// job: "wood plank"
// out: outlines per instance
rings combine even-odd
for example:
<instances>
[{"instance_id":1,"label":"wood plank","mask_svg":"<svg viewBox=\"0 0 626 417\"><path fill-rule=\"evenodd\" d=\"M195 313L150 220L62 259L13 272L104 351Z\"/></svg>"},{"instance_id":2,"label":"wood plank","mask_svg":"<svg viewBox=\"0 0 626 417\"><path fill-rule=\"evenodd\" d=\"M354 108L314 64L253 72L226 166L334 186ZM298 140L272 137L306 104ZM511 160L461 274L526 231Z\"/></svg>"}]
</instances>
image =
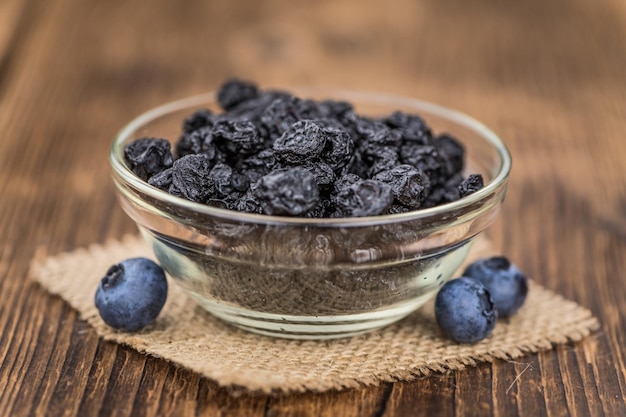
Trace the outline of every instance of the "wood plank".
<instances>
[{"instance_id":1,"label":"wood plank","mask_svg":"<svg viewBox=\"0 0 626 417\"><path fill-rule=\"evenodd\" d=\"M13 48L18 48L17 43L19 39L18 28L25 12L27 5L27 1L23 0L6 0L0 3L0 74L3 72L3 68L8 55Z\"/></svg>"},{"instance_id":2,"label":"wood plank","mask_svg":"<svg viewBox=\"0 0 626 417\"><path fill-rule=\"evenodd\" d=\"M309 394L302 394L287 396L281 396L277 399L269 399L264 415L271 416L323 416L327 417L338 416L352 417L382 415L391 385L382 385L378 387L370 387L360 390L350 390L313 395Z\"/></svg>"},{"instance_id":3,"label":"wood plank","mask_svg":"<svg viewBox=\"0 0 626 417\"><path fill-rule=\"evenodd\" d=\"M484 388L492 385L492 371L488 365L481 365L475 368L475 372L470 373L464 372L456 372L455 397L455 413L462 415L495 415L494 405L492 399L492 390Z\"/></svg>"},{"instance_id":4,"label":"wood plank","mask_svg":"<svg viewBox=\"0 0 626 417\"><path fill-rule=\"evenodd\" d=\"M383 414L377 414L391 417L410 416L451 416L456 414L455 403L456 380L455 377L456 373L449 372L445 374L436 374L430 377L422 379L412 383L395 383L391 392Z\"/></svg>"}]
</instances>

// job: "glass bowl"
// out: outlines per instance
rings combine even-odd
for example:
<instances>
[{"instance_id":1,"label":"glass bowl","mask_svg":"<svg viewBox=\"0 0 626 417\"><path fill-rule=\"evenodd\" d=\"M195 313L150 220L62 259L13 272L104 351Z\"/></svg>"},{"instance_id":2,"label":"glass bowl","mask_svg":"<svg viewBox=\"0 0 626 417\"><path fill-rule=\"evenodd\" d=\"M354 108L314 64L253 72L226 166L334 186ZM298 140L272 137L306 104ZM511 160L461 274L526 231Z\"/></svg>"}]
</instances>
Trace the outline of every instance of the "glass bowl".
<instances>
[{"instance_id":1,"label":"glass bowl","mask_svg":"<svg viewBox=\"0 0 626 417\"><path fill-rule=\"evenodd\" d=\"M351 102L359 115L380 116L399 110L421 115L436 133L447 132L459 138L466 148L466 172L483 174L485 186L477 192L451 203L401 214L353 218L311 219L243 213L199 204L171 195L144 182L131 171L124 160L124 148L130 141L144 136L178 139L183 119L201 107L219 111L213 92L162 105L139 116L121 130L110 149L113 178L123 210L133 219L163 268L191 297L212 314L240 328L270 336L303 339L339 338L370 331L400 320L424 304L456 271L467 255L473 240L496 218L505 195L512 160L507 148L495 134L479 122L461 113L416 99L368 93L298 89L291 92L302 98L343 100Z\"/></svg>"}]
</instances>

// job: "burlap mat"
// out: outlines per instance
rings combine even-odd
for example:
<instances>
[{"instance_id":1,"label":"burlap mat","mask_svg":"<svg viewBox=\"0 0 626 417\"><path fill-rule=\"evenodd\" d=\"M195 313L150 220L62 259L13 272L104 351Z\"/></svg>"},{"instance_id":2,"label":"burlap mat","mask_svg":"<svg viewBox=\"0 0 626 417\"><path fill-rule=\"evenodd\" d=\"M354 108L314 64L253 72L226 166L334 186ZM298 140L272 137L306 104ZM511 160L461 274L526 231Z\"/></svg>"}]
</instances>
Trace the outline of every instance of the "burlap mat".
<instances>
[{"instance_id":1,"label":"burlap mat","mask_svg":"<svg viewBox=\"0 0 626 417\"><path fill-rule=\"evenodd\" d=\"M130 334L114 331L102 323L94 304L94 296L99 280L110 265L132 256L153 257L148 247L139 237L133 236L33 262L31 276L51 293L59 295L74 307L104 339L127 345L139 351L162 358L206 376L221 385L269 393L276 392L320 391L376 384L382 381L410 380L436 372L459 369L496 358L512 359L527 353L551 348L554 344L580 340L598 327L598 322L589 311L531 282L528 298L523 308L512 318L499 321L492 335L478 344L469 345L453 343L441 334L435 322L432 302L399 323L366 335L331 341L299 341L275 339L244 332L223 323L202 310L172 282L166 306L155 323L138 333ZM487 239L481 237L474 245L467 262L494 253Z\"/></svg>"}]
</instances>

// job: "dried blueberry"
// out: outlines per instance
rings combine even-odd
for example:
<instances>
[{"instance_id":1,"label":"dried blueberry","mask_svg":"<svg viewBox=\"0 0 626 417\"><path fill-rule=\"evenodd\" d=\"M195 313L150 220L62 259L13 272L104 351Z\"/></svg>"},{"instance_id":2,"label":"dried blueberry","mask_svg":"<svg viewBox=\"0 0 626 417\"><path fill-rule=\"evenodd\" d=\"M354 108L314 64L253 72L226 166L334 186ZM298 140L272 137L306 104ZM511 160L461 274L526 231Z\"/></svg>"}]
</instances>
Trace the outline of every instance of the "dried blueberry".
<instances>
[{"instance_id":1,"label":"dried blueberry","mask_svg":"<svg viewBox=\"0 0 626 417\"><path fill-rule=\"evenodd\" d=\"M493 330L497 321L498 313L487 289L479 282L469 278L462 277L447 282L439 291L435 301L435 315L437 323L446 335L454 341L462 343L475 343L489 336Z\"/></svg>"},{"instance_id":2,"label":"dried blueberry","mask_svg":"<svg viewBox=\"0 0 626 417\"><path fill-rule=\"evenodd\" d=\"M335 185L335 193L338 193L345 189L362 180L362 179L359 175L351 173L347 173L336 180Z\"/></svg>"},{"instance_id":3,"label":"dried blueberry","mask_svg":"<svg viewBox=\"0 0 626 417\"><path fill-rule=\"evenodd\" d=\"M441 134L436 137L434 144L442 157L448 162L449 166L448 170L450 175L461 172L464 168L465 148L458 140L449 134Z\"/></svg>"},{"instance_id":4,"label":"dried blueberry","mask_svg":"<svg viewBox=\"0 0 626 417\"><path fill-rule=\"evenodd\" d=\"M362 178L368 178L369 176L368 169L369 171L369 163L359 150L356 150L352 155L347 167L349 173L354 174Z\"/></svg>"},{"instance_id":5,"label":"dried blueberry","mask_svg":"<svg viewBox=\"0 0 626 417\"><path fill-rule=\"evenodd\" d=\"M237 211L251 213L259 214L263 214L263 209L262 204L257 197L255 197L250 191L241 197L235 202L234 206Z\"/></svg>"},{"instance_id":6,"label":"dried blueberry","mask_svg":"<svg viewBox=\"0 0 626 417\"><path fill-rule=\"evenodd\" d=\"M214 114L209 110L207 109L200 109L195 112L184 120L183 125L183 133L189 133L200 128L208 126L212 126L215 121L220 117Z\"/></svg>"},{"instance_id":7,"label":"dried blueberry","mask_svg":"<svg viewBox=\"0 0 626 417\"><path fill-rule=\"evenodd\" d=\"M326 138L324 147L320 156L321 159L325 162L337 173L341 172L346 167L350 161L351 156L354 150L354 143L350 134L346 129L337 127L323 127L323 133Z\"/></svg>"},{"instance_id":8,"label":"dried blueberry","mask_svg":"<svg viewBox=\"0 0 626 417\"><path fill-rule=\"evenodd\" d=\"M420 207L426 196L428 183L423 172L410 165L399 165L390 170L383 171L374 176L373 179L389 184L396 202L413 209Z\"/></svg>"},{"instance_id":9,"label":"dried blueberry","mask_svg":"<svg viewBox=\"0 0 626 417\"><path fill-rule=\"evenodd\" d=\"M528 291L528 282L527 278L518 267L509 261L509 259L503 256L496 256L488 258L479 259L468 266L463 273L464 276L478 281L488 289L500 317L507 317L513 315L524 304Z\"/></svg>"},{"instance_id":10,"label":"dried blueberry","mask_svg":"<svg viewBox=\"0 0 626 417\"><path fill-rule=\"evenodd\" d=\"M358 117L353 120L355 130L360 137L362 141L380 146L390 146L399 147L402 138L398 132L390 129L387 125L382 122L364 117Z\"/></svg>"},{"instance_id":11,"label":"dried blueberry","mask_svg":"<svg viewBox=\"0 0 626 417\"><path fill-rule=\"evenodd\" d=\"M228 111L226 117L248 120L252 121L259 129L265 131L266 129L260 129L261 119L267 108L276 100L284 100L292 96L289 93L277 91L262 91L258 97L240 103L236 106Z\"/></svg>"},{"instance_id":12,"label":"dried blueberry","mask_svg":"<svg viewBox=\"0 0 626 417\"><path fill-rule=\"evenodd\" d=\"M131 170L138 176L145 181L154 175L172 166L173 161L173 157L171 153L170 144L166 139L152 138L142 138L134 141L126 146L124 152L125 158Z\"/></svg>"},{"instance_id":13,"label":"dried blueberry","mask_svg":"<svg viewBox=\"0 0 626 417\"><path fill-rule=\"evenodd\" d=\"M279 98L273 101L264 111L261 117L261 122L266 129L271 139L275 140L285 133L293 124L301 120L306 120L317 119L320 115L314 102L310 100L303 100L292 96L287 98Z\"/></svg>"},{"instance_id":14,"label":"dried blueberry","mask_svg":"<svg viewBox=\"0 0 626 417\"><path fill-rule=\"evenodd\" d=\"M244 102L257 98L259 94L257 86L253 83L236 79L231 79L222 84L218 91L217 96L218 102L223 109L228 111Z\"/></svg>"},{"instance_id":15,"label":"dried blueberry","mask_svg":"<svg viewBox=\"0 0 626 417\"><path fill-rule=\"evenodd\" d=\"M278 168L276 158L272 149L266 149L245 159L241 163L240 169L245 176L249 179L250 183L253 183L276 168Z\"/></svg>"},{"instance_id":16,"label":"dried blueberry","mask_svg":"<svg viewBox=\"0 0 626 417\"><path fill-rule=\"evenodd\" d=\"M130 258L110 267L100 282L95 295L95 304L100 315L106 324L116 329L129 332L138 331L154 321L161 311L166 301L168 289L167 281L163 269L151 260L144 258Z\"/></svg>"},{"instance_id":17,"label":"dried blueberry","mask_svg":"<svg viewBox=\"0 0 626 417\"><path fill-rule=\"evenodd\" d=\"M349 103L344 101L328 100L322 100L317 106L321 117L326 118L333 119L339 121L348 113L353 111L353 106Z\"/></svg>"},{"instance_id":18,"label":"dried blueberry","mask_svg":"<svg viewBox=\"0 0 626 417\"><path fill-rule=\"evenodd\" d=\"M186 155L197 154L205 154L208 160L214 163L223 159L223 157L217 149L213 140L213 126L205 126L184 134L179 139L175 147L176 153L179 158Z\"/></svg>"},{"instance_id":19,"label":"dried blueberry","mask_svg":"<svg viewBox=\"0 0 626 417\"><path fill-rule=\"evenodd\" d=\"M327 191L331 190L336 179L335 173L329 165L323 162L319 161L307 161L300 165L301 167L310 171L314 176L317 184L320 191Z\"/></svg>"},{"instance_id":20,"label":"dried blueberry","mask_svg":"<svg viewBox=\"0 0 626 417\"><path fill-rule=\"evenodd\" d=\"M172 168L169 168L161 172L152 176L148 181L149 184L162 190L167 191L171 185L172 181Z\"/></svg>"},{"instance_id":21,"label":"dried blueberry","mask_svg":"<svg viewBox=\"0 0 626 417\"><path fill-rule=\"evenodd\" d=\"M211 166L206 156L202 154L196 155L187 155L175 161L171 171L172 179L169 191L171 194L182 197L195 202L205 202L214 194L215 188L213 180L210 175Z\"/></svg>"},{"instance_id":22,"label":"dried blueberry","mask_svg":"<svg viewBox=\"0 0 626 417\"><path fill-rule=\"evenodd\" d=\"M231 120L225 119L215 124L212 132L214 142L221 151L232 157L234 156L239 157L242 155L251 155L263 149L264 142L257 129L252 122L244 120Z\"/></svg>"},{"instance_id":23,"label":"dried blueberry","mask_svg":"<svg viewBox=\"0 0 626 417\"><path fill-rule=\"evenodd\" d=\"M430 187L429 192L424 202L422 207L431 207L451 202L459 199L460 196L458 187L463 180L462 174L455 174L447 180L444 184L437 187Z\"/></svg>"},{"instance_id":24,"label":"dried blueberry","mask_svg":"<svg viewBox=\"0 0 626 417\"><path fill-rule=\"evenodd\" d=\"M304 120L295 123L286 130L274 143L273 147L276 158L282 162L287 164L294 165L302 164L306 161L310 161L318 157L324 148L326 141L326 136L321 128L313 122L309 120Z\"/></svg>"},{"instance_id":25,"label":"dried blueberry","mask_svg":"<svg viewBox=\"0 0 626 417\"><path fill-rule=\"evenodd\" d=\"M235 197L242 194L248 189L249 183L247 177L241 173L234 171L228 164L219 163L212 168L209 175L215 186L215 193L216 197L221 198Z\"/></svg>"},{"instance_id":26,"label":"dried blueberry","mask_svg":"<svg viewBox=\"0 0 626 417\"><path fill-rule=\"evenodd\" d=\"M252 187L252 194L262 202L264 213L270 215L287 215L296 216L304 214L316 206L319 200L319 191L313 174L309 171L300 167L284 168L275 170L264 176Z\"/></svg>"},{"instance_id":27,"label":"dried blueberry","mask_svg":"<svg viewBox=\"0 0 626 417\"><path fill-rule=\"evenodd\" d=\"M398 156L397 152L393 146L372 146L368 148L368 152L365 158L369 163L369 167L367 171L367 176L372 177L382 171L390 170L399 165Z\"/></svg>"},{"instance_id":28,"label":"dried blueberry","mask_svg":"<svg viewBox=\"0 0 626 417\"><path fill-rule=\"evenodd\" d=\"M330 217L330 213L334 210L334 206L332 202L327 197L320 196L320 199L317 205L312 209L306 213L305 213L304 217L311 218L319 218Z\"/></svg>"},{"instance_id":29,"label":"dried blueberry","mask_svg":"<svg viewBox=\"0 0 626 417\"><path fill-rule=\"evenodd\" d=\"M473 193L477 191L482 188L483 188L484 184L483 180L482 175L478 174L471 174L464 180L461 183L458 187L460 197L464 197Z\"/></svg>"},{"instance_id":30,"label":"dried blueberry","mask_svg":"<svg viewBox=\"0 0 626 417\"><path fill-rule=\"evenodd\" d=\"M411 165L423 171L429 178L432 186L438 186L444 183L448 177L445 162L441 157L436 147L428 145L426 146L411 142L405 142L400 149L400 159L402 163Z\"/></svg>"},{"instance_id":31,"label":"dried blueberry","mask_svg":"<svg viewBox=\"0 0 626 417\"><path fill-rule=\"evenodd\" d=\"M430 145L432 141L432 134L430 129L421 117L399 111L395 111L391 115L384 119L385 123L399 133L403 141L413 142L422 145Z\"/></svg>"},{"instance_id":32,"label":"dried blueberry","mask_svg":"<svg viewBox=\"0 0 626 417\"><path fill-rule=\"evenodd\" d=\"M373 216L381 214L386 211L393 201L393 194L389 185L379 181L373 180L360 180L352 184L344 187L337 193L334 203L336 208L335 216L344 217L354 217Z\"/></svg>"}]
</instances>

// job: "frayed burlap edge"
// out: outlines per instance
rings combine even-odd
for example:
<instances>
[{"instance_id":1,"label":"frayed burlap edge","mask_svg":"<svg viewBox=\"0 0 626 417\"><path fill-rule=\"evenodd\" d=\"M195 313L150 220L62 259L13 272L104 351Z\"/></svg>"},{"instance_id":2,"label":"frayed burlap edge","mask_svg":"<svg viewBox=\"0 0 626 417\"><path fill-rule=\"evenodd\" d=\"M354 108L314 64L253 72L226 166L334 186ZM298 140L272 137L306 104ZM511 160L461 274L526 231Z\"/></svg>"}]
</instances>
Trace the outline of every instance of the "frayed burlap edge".
<instances>
[{"instance_id":1,"label":"frayed burlap edge","mask_svg":"<svg viewBox=\"0 0 626 417\"><path fill-rule=\"evenodd\" d=\"M334 389L354 388L386 382L405 381L449 370L456 370L497 359L511 360L532 352L550 349L556 344L580 340L599 327L598 322L588 310L551 292L531 281L528 298L524 306L514 317L500 320L490 338L471 345L454 343L443 336L435 323L432 302L398 323L365 335L332 341L299 341L276 339L248 333L227 325L203 311L175 285L171 285L167 303L159 318L144 330L131 334L115 331L102 322L93 301L99 279L110 265L132 256L152 256L147 245L138 236L129 236L120 241L111 241L103 245L96 245L51 257L38 257L32 263L31 276L51 293L59 295L78 311L103 339L130 346L140 352L164 359L208 377L223 386L266 393L314 391L318 392ZM486 238L480 238L473 247L466 262L495 253Z\"/></svg>"}]
</instances>

